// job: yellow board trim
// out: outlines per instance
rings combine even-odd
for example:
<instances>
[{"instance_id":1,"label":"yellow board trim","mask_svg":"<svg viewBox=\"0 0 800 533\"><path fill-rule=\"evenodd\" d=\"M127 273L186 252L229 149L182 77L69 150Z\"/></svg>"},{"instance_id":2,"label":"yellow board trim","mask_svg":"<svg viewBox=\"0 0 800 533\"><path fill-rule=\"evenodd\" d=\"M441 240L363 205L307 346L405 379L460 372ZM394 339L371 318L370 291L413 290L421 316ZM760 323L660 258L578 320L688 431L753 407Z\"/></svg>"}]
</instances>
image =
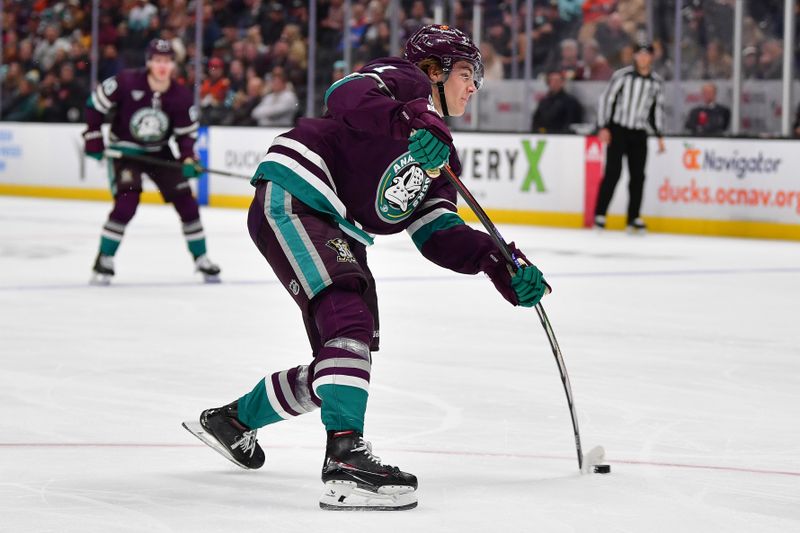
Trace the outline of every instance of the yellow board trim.
<instances>
[{"instance_id":1,"label":"yellow board trim","mask_svg":"<svg viewBox=\"0 0 800 533\"><path fill-rule=\"evenodd\" d=\"M794 240L800 240L800 225L753 221L744 221L689 219L661 217L645 217L649 232L717 236ZM533 225L569 228L583 228L583 213L540 212L494 209L489 209L486 214L496 223ZM0 183L0 195L105 201L109 201L113 198L108 190L7 184ZM210 207L239 208L249 208L252 197L233 195L210 195L209 202ZM607 220L607 229L612 230L621 230L625 228L625 217L621 215L610 215ZM164 203L160 193L149 191L142 194L142 203ZM469 208L461 207L458 214L466 221L477 222L477 218Z\"/></svg>"}]
</instances>

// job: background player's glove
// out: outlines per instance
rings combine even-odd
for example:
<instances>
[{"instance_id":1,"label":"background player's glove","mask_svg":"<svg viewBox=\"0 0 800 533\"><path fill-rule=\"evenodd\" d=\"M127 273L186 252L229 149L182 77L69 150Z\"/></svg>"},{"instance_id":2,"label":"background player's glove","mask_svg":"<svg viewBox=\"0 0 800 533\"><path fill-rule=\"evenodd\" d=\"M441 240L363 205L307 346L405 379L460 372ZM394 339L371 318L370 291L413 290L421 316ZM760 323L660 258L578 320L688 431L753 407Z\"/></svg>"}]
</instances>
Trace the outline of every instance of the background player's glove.
<instances>
[{"instance_id":1,"label":"background player's glove","mask_svg":"<svg viewBox=\"0 0 800 533\"><path fill-rule=\"evenodd\" d=\"M193 178L197 177L202 173L202 169L195 159L191 158L185 158L182 164L182 173L183 177L188 178Z\"/></svg>"},{"instance_id":2,"label":"background player's glove","mask_svg":"<svg viewBox=\"0 0 800 533\"><path fill-rule=\"evenodd\" d=\"M550 288L544 279L541 271L530 262L521 251L516 248L513 242L508 244L514 256L518 259L522 266L514 272L512 267L508 264L498 251L489 253L481 262L481 270L487 274L500 294L513 305L517 305L525 307L532 307L536 305Z\"/></svg>"},{"instance_id":3,"label":"background player's glove","mask_svg":"<svg viewBox=\"0 0 800 533\"><path fill-rule=\"evenodd\" d=\"M83 133L84 143L84 151L86 155L99 161L102 160L105 147L102 134L98 129L93 131L87 131Z\"/></svg>"},{"instance_id":4,"label":"background player's glove","mask_svg":"<svg viewBox=\"0 0 800 533\"><path fill-rule=\"evenodd\" d=\"M449 161L450 153L450 147L437 138L432 132L426 129L415 130L409 138L409 149L410 153L417 163L425 170L435 169L440 167Z\"/></svg>"}]
</instances>

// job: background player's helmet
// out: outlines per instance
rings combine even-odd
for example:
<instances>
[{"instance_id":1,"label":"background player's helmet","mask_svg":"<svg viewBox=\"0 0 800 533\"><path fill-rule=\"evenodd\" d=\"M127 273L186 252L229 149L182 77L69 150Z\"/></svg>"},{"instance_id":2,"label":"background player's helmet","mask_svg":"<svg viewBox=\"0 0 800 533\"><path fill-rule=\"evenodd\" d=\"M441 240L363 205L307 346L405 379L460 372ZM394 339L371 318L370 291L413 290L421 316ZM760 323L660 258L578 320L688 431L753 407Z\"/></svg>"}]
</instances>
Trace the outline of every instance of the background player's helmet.
<instances>
[{"instance_id":1,"label":"background player's helmet","mask_svg":"<svg viewBox=\"0 0 800 533\"><path fill-rule=\"evenodd\" d=\"M166 55L175 60L175 53L171 44L168 40L160 39L154 39L150 41L146 50L146 61L148 61L155 55Z\"/></svg>"},{"instance_id":2,"label":"background player's helmet","mask_svg":"<svg viewBox=\"0 0 800 533\"><path fill-rule=\"evenodd\" d=\"M408 60L416 64L423 60L431 57L436 59L441 63L445 76L449 76L453 66L457 61L467 61L473 64L475 85L479 89L483 81L483 65L480 51L466 34L459 30L446 25L434 25L423 26L409 38L405 46L404 57Z\"/></svg>"}]
</instances>

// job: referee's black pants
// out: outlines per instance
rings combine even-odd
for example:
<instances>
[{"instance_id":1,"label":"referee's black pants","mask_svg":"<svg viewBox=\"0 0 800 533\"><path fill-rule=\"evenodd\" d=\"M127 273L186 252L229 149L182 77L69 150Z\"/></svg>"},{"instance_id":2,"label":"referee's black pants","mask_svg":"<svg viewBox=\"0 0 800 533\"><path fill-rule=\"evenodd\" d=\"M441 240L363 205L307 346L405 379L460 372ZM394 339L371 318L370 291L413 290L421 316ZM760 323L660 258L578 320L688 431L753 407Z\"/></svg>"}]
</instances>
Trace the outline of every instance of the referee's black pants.
<instances>
[{"instance_id":1,"label":"referee's black pants","mask_svg":"<svg viewBox=\"0 0 800 533\"><path fill-rule=\"evenodd\" d=\"M605 216L622 171L622 156L627 155L628 168L630 177L629 186L629 200L627 218L628 225L639 217L642 199L645 176L645 167L647 155L647 131L630 129L611 124L610 129L611 141L607 148L604 176L599 191L596 204L595 215Z\"/></svg>"}]
</instances>

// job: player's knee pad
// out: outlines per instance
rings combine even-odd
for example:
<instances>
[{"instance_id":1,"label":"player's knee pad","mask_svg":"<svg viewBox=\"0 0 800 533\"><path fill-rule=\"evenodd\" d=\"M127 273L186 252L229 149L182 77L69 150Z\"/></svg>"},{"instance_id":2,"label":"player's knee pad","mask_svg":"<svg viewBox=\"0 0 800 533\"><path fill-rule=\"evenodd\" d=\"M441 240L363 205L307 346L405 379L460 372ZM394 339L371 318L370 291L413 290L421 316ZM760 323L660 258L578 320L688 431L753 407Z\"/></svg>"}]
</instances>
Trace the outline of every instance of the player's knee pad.
<instances>
[{"instance_id":1,"label":"player's knee pad","mask_svg":"<svg viewBox=\"0 0 800 533\"><path fill-rule=\"evenodd\" d=\"M184 194L174 199L172 202L181 219L184 223L188 223L196 221L199 221L200 217L198 203L191 194Z\"/></svg>"},{"instance_id":2,"label":"player's knee pad","mask_svg":"<svg viewBox=\"0 0 800 533\"><path fill-rule=\"evenodd\" d=\"M140 199L140 194L134 191L121 193L114 198L114 206L109 216L110 219L121 224L127 224L135 215Z\"/></svg>"},{"instance_id":3,"label":"player's knee pad","mask_svg":"<svg viewBox=\"0 0 800 533\"><path fill-rule=\"evenodd\" d=\"M313 304L313 314L317 327L322 345L326 346L329 340L340 338L352 339L368 346L372 340L374 325L372 315L361 294L352 290L343 289L333 285L317 296Z\"/></svg>"}]
</instances>

